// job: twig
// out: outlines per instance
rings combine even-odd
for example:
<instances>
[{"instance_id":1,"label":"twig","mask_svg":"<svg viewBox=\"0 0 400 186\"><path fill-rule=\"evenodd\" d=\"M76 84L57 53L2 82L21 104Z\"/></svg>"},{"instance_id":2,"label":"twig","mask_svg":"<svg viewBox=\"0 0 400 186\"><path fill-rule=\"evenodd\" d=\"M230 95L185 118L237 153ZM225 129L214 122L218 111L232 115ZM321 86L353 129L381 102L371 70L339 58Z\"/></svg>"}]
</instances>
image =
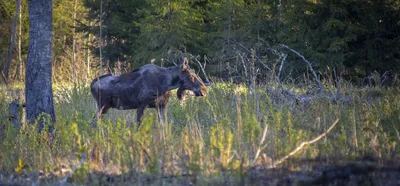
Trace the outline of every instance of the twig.
<instances>
[{"instance_id":1,"label":"twig","mask_svg":"<svg viewBox=\"0 0 400 186\"><path fill-rule=\"evenodd\" d=\"M60 181L60 185L64 185L67 181L70 176L71 175L81 166L86 158L87 157L85 153L82 153L82 157L79 163L73 168L71 172L66 175L62 181Z\"/></svg>"},{"instance_id":2,"label":"twig","mask_svg":"<svg viewBox=\"0 0 400 186\"><path fill-rule=\"evenodd\" d=\"M268 125L267 123L264 127L262 136L260 140L259 146L258 146L256 154L253 160L253 165L255 164L257 159L258 159L259 153L260 155L261 150L267 146L265 145L263 145L263 144L265 140L268 129Z\"/></svg>"},{"instance_id":3,"label":"twig","mask_svg":"<svg viewBox=\"0 0 400 186\"><path fill-rule=\"evenodd\" d=\"M287 46L283 44L279 44L280 46L285 48L291 51L300 57L303 61L307 63L315 78L317 82L320 89L320 93L323 93L324 91L322 84L319 79L316 73L312 67L311 61L310 63L306 58L305 60L305 57L296 51Z\"/></svg>"},{"instance_id":4,"label":"twig","mask_svg":"<svg viewBox=\"0 0 400 186\"><path fill-rule=\"evenodd\" d=\"M272 168L276 168L276 166L282 163L291 156L293 155L303 148L304 146L313 144L314 143L321 139L321 138L326 136L333 128L337 123L338 123L339 119L336 119L332 125L328 128L326 132L323 133L317 137L312 140L304 142L303 142L295 149L279 160L275 162L272 166Z\"/></svg>"}]
</instances>

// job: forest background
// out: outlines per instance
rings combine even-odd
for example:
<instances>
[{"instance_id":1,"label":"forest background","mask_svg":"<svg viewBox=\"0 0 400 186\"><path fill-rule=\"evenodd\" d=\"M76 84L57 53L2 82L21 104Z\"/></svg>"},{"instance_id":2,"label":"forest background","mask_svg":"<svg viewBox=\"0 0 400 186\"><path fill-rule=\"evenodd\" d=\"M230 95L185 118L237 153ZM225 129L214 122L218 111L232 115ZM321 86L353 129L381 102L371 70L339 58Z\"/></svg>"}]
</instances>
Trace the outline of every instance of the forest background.
<instances>
[{"instance_id":1,"label":"forest background","mask_svg":"<svg viewBox=\"0 0 400 186\"><path fill-rule=\"evenodd\" d=\"M262 1L242 0L219 0L215 1L199 0L184 1L136 0L53 0L53 54L54 80L74 82L85 79L91 79L100 65L100 45L102 49L101 60L104 64L104 71L108 70L113 73L120 71L128 71L150 62L165 66L172 65L178 57L184 53L190 54L206 65L206 72L213 76L243 82L247 73L246 64L251 55L256 55L257 76L266 76L266 68L273 69L282 61L282 52L287 53L279 44L284 44L299 52L312 62L314 68L321 73L334 72L358 82L375 71L381 74L388 71L398 72L400 60L400 2L396 0L375 1L363 0L345 0L341 1L323 0L266 0ZM27 52L29 30L27 0L21 0L21 8L18 14L16 36L8 78L12 80L22 80ZM9 52L13 21L16 14L16 1L0 0L0 70L6 69ZM281 72L283 77L295 77L306 71L307 66L301 63L299 58L293 53L284 58L287 62ZM101 23L102 37L100 43L100 14L102 4ZM3 82L6 72L3 70Z\"/></svg>"}]
</instances>

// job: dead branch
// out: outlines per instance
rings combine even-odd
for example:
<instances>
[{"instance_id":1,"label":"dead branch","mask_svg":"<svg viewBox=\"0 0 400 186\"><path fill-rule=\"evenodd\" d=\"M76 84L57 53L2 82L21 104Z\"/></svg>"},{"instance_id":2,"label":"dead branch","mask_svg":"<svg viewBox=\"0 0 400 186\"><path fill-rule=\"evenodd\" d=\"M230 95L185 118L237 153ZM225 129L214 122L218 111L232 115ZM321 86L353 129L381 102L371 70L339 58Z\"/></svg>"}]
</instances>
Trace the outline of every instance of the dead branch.
<instances>
[{"instance_id":1,"label":"dead branch","mask_svg":"<svg viewBox=\"0 0 400 186\"><path fill-rule=\"evenodd\" d=\"M305 62L307 63L317 82L320 89L320 93L323 93L324 91L324 89L321 82L318 77L316 73L312 67L312 63L309 61L302 55L298 52L283 44L280 44L278 45L289 50L294 53L298 56Z\"/></svg>"},{"instance_id":2,"label":"dead branch","mask_svg":"<svg viewBox=\"0 0 400 186\"><path fill-rule=\"evenodd\" d=\"M70 176L71 175L81 166L86 158L87 157L85 153L82 153L82 157L79 163L73 168L71 172L66 175L62 181L60 181L60 185L64 185L67 181Z\"/></svg>"},{"instance_id":3,"label":"dead branch","mask_svg":"<svg viewBox=\"0 0 400 186\"><path fill-rule=\"evenodd\" d=\"M263 65L267 70L272 71L267 65L263 63L261 59L256 55L254 55L259 63ZM237 44L240 46L248 52L250 53L252 52L240 43Z\"/></svg>"},{"instance_id":4,"label":"dead branch","mask_svg":"<svg viewBox=\"0 0 400 186\"><path fill-rule=\"evenodd\" d=\"M201 70L203 73L207 82L207 84L211 83L208 78L207 74L206 74L204 69L200 62L197 58L190 54L189 54L192 58L193 59L198 63L200 68L201 68Z\"/></svg>"},{"instance_id":5,"label":"dead branch","mask_svg":"<svg viewBox=\"0 0 400 186\"><path fill-rule=\"evenodd\" d=\"M339 119L336 119L332 125L328 128L326 132L323 133L317 137L309 141L303 142L295 149L279 160L274 163L271 167L272 168L276 168L276 166L282 163L291 156L293 155L302 149L304 146L309 145L310 145L316 142L327 135L333 128L337 123L338 123Z\"/></svg>"}]
</instances>

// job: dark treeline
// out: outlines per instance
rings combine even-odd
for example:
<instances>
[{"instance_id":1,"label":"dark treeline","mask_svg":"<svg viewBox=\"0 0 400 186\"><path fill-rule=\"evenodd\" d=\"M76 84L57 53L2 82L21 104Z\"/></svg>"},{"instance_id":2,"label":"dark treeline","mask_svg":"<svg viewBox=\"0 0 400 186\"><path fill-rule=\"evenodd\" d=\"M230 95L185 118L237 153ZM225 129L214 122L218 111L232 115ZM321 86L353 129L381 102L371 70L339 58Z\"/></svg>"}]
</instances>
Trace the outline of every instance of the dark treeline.
<instances>
[{"instance_id":1,"label":"dark treeline","mask_svg":"<svg viewBox=\"0 0 400 186\"><path fill-rule=\"evenodd\" d=\"M364 77L373 72L383 73L387 71L398 72L400 68L400 0L373 1L369 0L235 0L177 0L173 1L157 0L53 0L54 23L53 44L55 66L61 66L60 71L68 73L70 80L82 73L90 74L90 68L99 65L100 47L100 14L102 35L101 40L102 62L112 72L118 64L130 69L152 61L159 65L171 65L181 55L201 56L197 60L202 63L207 62L206 71L212 75L219 76L241 76L251 72L251 62L261 69L266 67L276 70L283 59L287 61L282 72L287 75L305 71L307 66L301 63L299 57L279 47L279 44L284 44L297 51L314 64L314 68L318 70L334 69L355 76ZM12 19L15 11L15 1L1 0L0 11L0 26L1 69L5 67L11 32ZM26 54L27 34L26 1L22 2L22 56ZM18 62L18 52L14 52L14 59ZM15 74L17 65L13 60ZM19 47L13 47L17 51Z\"/></svg>"}]
</instances>

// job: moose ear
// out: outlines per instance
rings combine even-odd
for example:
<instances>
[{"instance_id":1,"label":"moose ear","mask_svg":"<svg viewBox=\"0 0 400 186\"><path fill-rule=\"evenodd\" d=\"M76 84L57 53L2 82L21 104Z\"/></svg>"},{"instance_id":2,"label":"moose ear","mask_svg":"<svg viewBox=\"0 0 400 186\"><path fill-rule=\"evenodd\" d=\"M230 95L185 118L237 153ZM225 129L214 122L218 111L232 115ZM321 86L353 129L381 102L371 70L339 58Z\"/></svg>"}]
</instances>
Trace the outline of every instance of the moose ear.
<instances>
[{"instance_id":1,"label":"moose ear","mask_svg":"<svg viewBox=\"0 0 400 186\"><path fill-rule=\"evenodd\" d=\"M184 71L188 69L189 64L187 63L189 63L187 59L188 58L184 58L182 59L181 57L182 65L182 71Z\"/></svg>"}]
</instances>

